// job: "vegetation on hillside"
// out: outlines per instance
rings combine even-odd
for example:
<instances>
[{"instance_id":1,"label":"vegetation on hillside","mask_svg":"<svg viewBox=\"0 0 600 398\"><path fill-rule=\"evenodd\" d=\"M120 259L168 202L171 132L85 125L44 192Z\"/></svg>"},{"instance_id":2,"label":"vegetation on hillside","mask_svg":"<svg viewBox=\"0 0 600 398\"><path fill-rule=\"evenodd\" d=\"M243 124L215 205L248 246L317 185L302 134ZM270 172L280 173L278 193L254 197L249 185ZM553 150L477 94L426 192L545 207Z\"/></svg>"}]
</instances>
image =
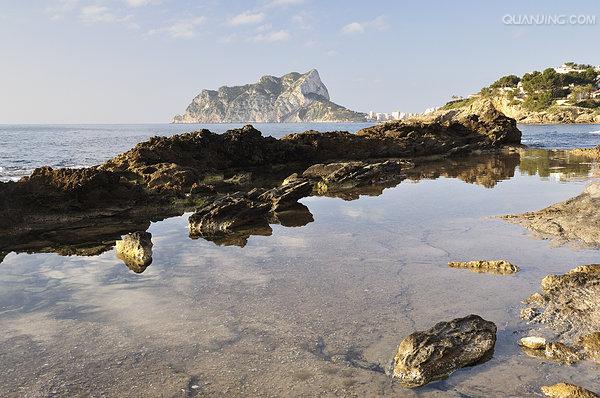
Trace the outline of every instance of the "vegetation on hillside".
<instances>
[{"instance_id":1,"label":"vegetation on hillside","mask_svg":"<svg viewBox=\"0 0 600 398\"><path fill-rule=\"evenodd\" d=\"M525 74L521 77L514 75L505 75L480 91L479 95L489 97L504 97L508 99L510 105L521 105L525 110L540 112L561 104L589 108L600 109L600 98L594 99L595 93L600 86L600 70L590 65L567 62L561 67L560 74L555 68L548 68L542 71L535 71ZM466 100L455 100L445 104L444 109L452 109L466 104Z\"/></svg>"}]
</instances>

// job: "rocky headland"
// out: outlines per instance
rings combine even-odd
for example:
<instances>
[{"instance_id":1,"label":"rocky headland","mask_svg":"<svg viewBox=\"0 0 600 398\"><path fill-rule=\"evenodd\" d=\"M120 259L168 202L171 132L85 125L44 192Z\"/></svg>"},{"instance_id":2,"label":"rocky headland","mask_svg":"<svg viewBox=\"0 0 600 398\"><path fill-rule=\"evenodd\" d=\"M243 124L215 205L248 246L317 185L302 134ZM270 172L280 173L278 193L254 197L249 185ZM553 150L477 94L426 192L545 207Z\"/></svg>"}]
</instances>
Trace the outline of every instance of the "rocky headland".
<instances>
[{"instance_id":1,"label":"rocky headland","mask_svg":"<svg viewBox=\"0 0 600 398\"><path fill-rule=\"evenodd\" d=\"M317 70L313 69L303 74L292 72L280 77L270 76L264 76L256 83L232 87L224 86L216 90L204 90L192 100L183 114L174 116L172 123L228 123L251 122L365 122L366 114L350 110L331 101L327 87L323 84Z\"/></svg>"},{"instance_id":2,"label":"rocky headland","mask_svg":"<svg viewBox=\"0 0 600 398\"><path fill-rule=\"evenodd\" d=\"M455 107L463 107L471 102L486 98L492 101L495 107L504 114L524 124L537 124L600 123L600 67L570 62L556 68L548 68L542 71L533 71L522 76L511 75L503 76L489 86L485 87L475 94L465 99L454 100L446 104L442 109L451 109Z\"/></svg>"}]
</instances>

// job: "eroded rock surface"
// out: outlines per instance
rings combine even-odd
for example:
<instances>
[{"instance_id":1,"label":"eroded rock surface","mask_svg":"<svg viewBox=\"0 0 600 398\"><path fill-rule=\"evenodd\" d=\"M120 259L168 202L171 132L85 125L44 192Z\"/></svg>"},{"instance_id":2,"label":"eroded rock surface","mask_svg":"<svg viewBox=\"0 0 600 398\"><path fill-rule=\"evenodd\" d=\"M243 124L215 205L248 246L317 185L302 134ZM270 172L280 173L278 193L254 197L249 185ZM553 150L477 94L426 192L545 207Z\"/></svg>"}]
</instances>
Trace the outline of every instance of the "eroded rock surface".
<instances>
[{"instance_id":1,"label":"eroded rock surface","mask_svg":"<svg viewBox=\"0 0 600 398\"><path fill-rule=\"evenodd\" d=\"M399 380L404 387L418 387L433 381L445 378L457 369L486 361L492 357L496 340L496 328L495 324L476 315L470 315L463 318L458 318L448 322L440 322L428 331L415 332L404 339L400 344L394 360L393 377Z\"/></svg>"},{"instance_id":2,"label":"eroded rock surface","mask_svg":"<svg viewBox=\"0 0 600 398\"><path fill-rule=\"evenodd\" d=\"M600 264L578 266L563 275L549 275L542 279L541 284L542 291L534 294L526 300L527 305L521 312L521 317L533 323L542 324L551 329L557 340L564 341L573 341L577 338L597 332L600 327Z\"/></svg>"},{"instance_id":3,"label":"eroded rock surface","mask_svg":"<svg viewBox=\"0 0 600 398\"><path fill-rule=\"evenodd\" d=\"M559 383L549 386L542 386L541 390L545 396L552 398L599 398L596 394L579 386L573 384L567 383Z\"/></svg>"},{"instance_id":4,"label":"eroded rock surface","mask_svg":"<svg viewBox=\"0 0 600 398\"><path fill-rule=\"evenodd\" d=\"M600 246L600 201L600 183L595 182L587 186L583 193L576 197L535 212L504 216L503 218L511 222L520 224L531 230L544 236L554 237L560 241L577 240L589 245Z\"/></svg>"},{"instance_id":5,"label":"eroded rock surface","mask_svg":"<svg viewBox=\"0 0 600 398\"><path fill-rule=\"evenodd\" d=\"M519 271L518 267L505 260L475 260L477 261L461 262L449 262L447 266L454 268L460 268L467 269L473 272L482 273L490 273L502 275L506 275L515 273Z\"/></svg>"},{"instance_id":6,"label":"eroded rock surface","mask_svg":"<svg viewBox=\"0 0 600 398\"><path fill-rule=\"evenodd\" d=\"M117 257L123 261L128 268L137 273L142 273L152 262L152 250L153 244L151 240L152 235L150 233L143 231L138 231L126 235L122 235L121 240L116 241L115 246Z\"/></svg>"}]
</instances>

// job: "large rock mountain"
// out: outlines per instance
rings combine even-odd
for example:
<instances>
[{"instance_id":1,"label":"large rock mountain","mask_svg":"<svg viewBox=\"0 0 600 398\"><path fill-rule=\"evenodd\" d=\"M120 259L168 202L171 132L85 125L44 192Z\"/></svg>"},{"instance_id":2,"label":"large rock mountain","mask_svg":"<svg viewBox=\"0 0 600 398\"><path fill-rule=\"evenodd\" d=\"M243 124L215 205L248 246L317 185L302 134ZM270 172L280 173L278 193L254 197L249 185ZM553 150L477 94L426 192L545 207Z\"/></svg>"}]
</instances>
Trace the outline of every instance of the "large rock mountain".
<instances>
[{"instance_id":1,"label":"large rock mountain","mask_svg":"<svg viewBox=\"0 0 600 398\"><path fill-rule=\"evenodd\" d=\"M257 83L232 87L224 86L216 90L204 90L191 101L184 114L174 116L172 123L208 123L231 122L346 122L365 121L365 114L349 110L330 101L329 92L321 80L317 70L313 69L303 74L292 72L281 77L263 76Z\"/></svg>"}]
</instances>

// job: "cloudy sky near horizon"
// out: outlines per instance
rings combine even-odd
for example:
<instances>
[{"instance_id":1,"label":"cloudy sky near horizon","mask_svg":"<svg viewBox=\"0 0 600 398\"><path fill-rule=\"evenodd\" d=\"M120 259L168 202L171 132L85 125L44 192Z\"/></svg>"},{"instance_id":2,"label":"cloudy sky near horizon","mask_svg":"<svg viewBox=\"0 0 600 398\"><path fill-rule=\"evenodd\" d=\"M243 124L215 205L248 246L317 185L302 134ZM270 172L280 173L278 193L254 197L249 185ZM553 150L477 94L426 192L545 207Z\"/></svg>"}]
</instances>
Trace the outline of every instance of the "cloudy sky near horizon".
<instances>
[{"instance_id":1,"label":"cloudy sky near horizon","mask_svg":"<svg viewBox=\"0 0 600 398\"><path fill-rule=\"evenodd\" d=\"M452 94L467 95L505 74L518 74L571 61L599 64L600 5L597 0L528 2L513 0L499 2L424 0L409 2L394 1L294 0L0 0L0 123L135 123L168 122L173 114L182 112L190 101L201 89L254 82L263 74L279 76L288 72L318 69L335 102L359 111L418 111L446 102ZM539 15L559 16L585 15L597 18L595 24L518 25L505 23L506 16Z\"/></svg>"}]
</instances>

